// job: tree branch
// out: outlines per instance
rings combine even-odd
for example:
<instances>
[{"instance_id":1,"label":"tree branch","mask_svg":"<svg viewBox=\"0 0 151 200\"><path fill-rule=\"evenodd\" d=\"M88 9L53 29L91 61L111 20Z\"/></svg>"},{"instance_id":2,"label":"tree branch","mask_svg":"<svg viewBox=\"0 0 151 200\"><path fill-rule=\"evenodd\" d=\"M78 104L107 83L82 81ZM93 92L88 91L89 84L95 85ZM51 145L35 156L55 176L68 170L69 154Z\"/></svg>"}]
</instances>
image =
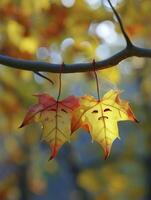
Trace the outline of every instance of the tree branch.
<instances>
[{"instance_id":1,"label":"tree branch","mask_svg":"<svg viewBox=\"0 0 151 200\"><path fill-rule=\"evenodd\" d=\"M111 7L113 12L115 15L118 21L123 35L125 39L127 44L125 49L124 49L112 56L107 59L100 61L96 62L95 65L95 69L98 70L109 68L118 64L126 58L135 56L138 57L146 57L151 58L151 49L147 49L138 47L132 44L132 43L125 31L120 17L115 9L112 4L110 0L107 0ZM38 61L32 61L20 59L18 59L11 57L3 55L0 55L0 64L7 66L13 68L24 70L33 71L34 73L45 72L60 73L60 68L61 64L56 64ZM92 70L92 62L88 62L90 63L84 63L68 64L64 64L64 68L62 69L62 73L70 73L87 72Z\"/></svg>"},{"instance_id":2,"label":"tree branch","mask_svg":"<svg viewBox=\"0 0 151 200\"><path fill-rule=\"evenodd\" d=\"M31 61L20 59L16 59L8 56L0 55L0 65L1 68L3 64L4 65L13 68L30 71L37 72L35 71L46 72L59 73L60 71L60 64L54 64L45 62L37 61ZM133 46L130 48L127 47L116 54L112 56L107 59L97 62L96 63L96 70L100 70L112 67L118 64L125 59L129 57L134 57L132 56L141 57L146 57L151 58L151 49L140 48L135 46ZM68 64L64 64L64 68L62 71L62 73L70 73L87 72L92 70L92 62L88 63L84 63Z\"/></svg>"}]
</instances>

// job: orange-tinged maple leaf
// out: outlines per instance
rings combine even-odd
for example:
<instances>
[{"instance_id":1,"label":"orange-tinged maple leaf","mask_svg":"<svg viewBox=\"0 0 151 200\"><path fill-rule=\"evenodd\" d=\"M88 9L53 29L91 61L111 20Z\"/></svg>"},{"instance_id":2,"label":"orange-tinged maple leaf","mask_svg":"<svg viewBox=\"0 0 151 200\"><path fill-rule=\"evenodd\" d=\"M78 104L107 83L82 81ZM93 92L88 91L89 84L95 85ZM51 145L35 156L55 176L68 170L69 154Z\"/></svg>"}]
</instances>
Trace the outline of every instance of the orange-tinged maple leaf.
<instances>
[{"instance_id":1,"label":"orange-tinged maple leaf","mask_svg":"<svg viewBox=\"0 0 151 200\"><path fill-rule=\"evenodd\" d=\"M80 106L74 110L72 120L72 132L76 131L77 129L81 127L85 129L91 133L92 139L99 143L102 147L104 151L105 157L105 159L109 156L111 148L113 141L117 138L119 138L118 127L117 123L118 121L129 120L137 122L137 121L134 115L128 102L126 101L121 100L119 96L120 92L118 91L110 90L110 91L106 93L102 99L98 100L91 96L85 96L80 98Z\"/></svg>"},{"instance_id":2,"label":"orange-tinged maple leaf","mask_svg":"<svg viewBox=\"0 0 151 200\"><path fill-rule=\"evenodd\" d=\"M36 94L35 96L39 97L38 98L38 104L34 105L30 107L20 127L22 127L33 122L40 122L42 125L43 129L42 136L42 140L44 140L49 144L52 151L50 159L52 159L56 156L58 151L63 144L67 141L70 141L71 129L71 116L74 109L78 106L79 106L79 101L76 97L72 96L70 96L65 99L61 101L57 101L52 97L47 94Z\"/></svg>"}]
</instances>

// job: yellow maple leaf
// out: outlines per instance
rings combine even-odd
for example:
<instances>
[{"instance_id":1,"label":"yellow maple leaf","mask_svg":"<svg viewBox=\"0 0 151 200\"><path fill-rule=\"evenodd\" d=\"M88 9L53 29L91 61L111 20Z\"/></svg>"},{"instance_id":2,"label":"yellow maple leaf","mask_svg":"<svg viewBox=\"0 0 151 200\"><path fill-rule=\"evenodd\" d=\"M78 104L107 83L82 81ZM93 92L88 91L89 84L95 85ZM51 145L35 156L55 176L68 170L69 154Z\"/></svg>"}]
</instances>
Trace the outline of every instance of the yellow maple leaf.
<instances>
[{"instance_id":1,"label":"yellow maple leaf","mask_svg":"<svg viewBox=\"0 0 151 200\"><path fill-rule=\"evenodd\" d=\"M121 100L119 96L120 92L118 91L110 90L110 91L106 93L102 99L98 100L91 96L87 96L81 97L80 102L80 106L73 112L72 125L72 133L76 130L81 127L85 129L91 133L92 139L99 143L102 147L104 151L105 157L106 158L109 156L111 148L113 141L117 138L119 138L118 127L117 122L120 121L126 120L137 121L134 115L128 102L126 101Z\"/></svg>"}]
</instances>

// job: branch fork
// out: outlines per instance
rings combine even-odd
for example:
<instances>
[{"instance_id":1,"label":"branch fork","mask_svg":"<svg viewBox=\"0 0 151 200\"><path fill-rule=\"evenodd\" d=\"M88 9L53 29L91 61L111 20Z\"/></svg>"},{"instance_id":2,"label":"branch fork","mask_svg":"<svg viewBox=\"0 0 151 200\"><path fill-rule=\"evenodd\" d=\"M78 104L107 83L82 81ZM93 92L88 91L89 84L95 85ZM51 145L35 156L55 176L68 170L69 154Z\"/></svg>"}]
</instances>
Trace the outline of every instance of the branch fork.
<instances>
[{"instance_id":1,"label":"branch fork","mask_svg":"<svg viewBox=\"0 0 151 200\"><path fill-rule=\"evenodd\" d=\"M113 6L110 0L107 0L112 10L115 15L120 27L121 31L126 42L126 47L122 50L110 57L104 60L96 62L95 64L95 68L96 70L100 70L112 67L118 64L127 58L135 56L138 57L142 57L151 58L151 49L142 48L138 47L133 44L125 31L122 21L119 15L116 10ZM38 61L33 61L21 59L17 59L9 56L1 55L0 54L0 67L2 67L1 65L4 65L11 68L15 68L17 69L31 71L35 73L40 76L42 76L43 75L39 73L42 72L60 73L60 64L56 64ZM88 63L82 63L68 64L64 64L64 66L62 70L62 73L71 73L88 72L92 70L92 63L90 62ZM48 78L46 79L52 83L52 81Z\"/></svg>"}]
</instances>

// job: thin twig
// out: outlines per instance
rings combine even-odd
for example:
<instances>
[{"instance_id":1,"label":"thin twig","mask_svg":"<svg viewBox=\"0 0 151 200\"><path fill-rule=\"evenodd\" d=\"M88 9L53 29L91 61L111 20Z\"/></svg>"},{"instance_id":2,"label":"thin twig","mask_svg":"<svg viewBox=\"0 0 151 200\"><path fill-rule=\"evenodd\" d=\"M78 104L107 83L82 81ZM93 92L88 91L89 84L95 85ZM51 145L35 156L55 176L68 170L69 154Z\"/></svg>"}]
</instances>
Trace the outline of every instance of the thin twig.
<instances>
[{"instance_id":1,"label":"thin twig","mask_svg":"<svg viewBox=\"0 0 151 200\"><path fill-rule=\"evenodd\" d=\"M116 10L113 6L110 0L107 0L113 12L114 13L119 24L122 32L127 44L127 46L132 47L130 46L134 46L133 45L130 39L125 31L122 21L119 14L118 14Z\"/></svg>"},{"instance_id":2,"label":"thin twig","mask_svg":"<svg viewBox=\"0 0 151 200\"><path fill-rule=\"evenodd\" d=\"M50 82L50 83L54 85L54 82L50 79L42 74L36 71L34 71L35 74L45 79Z\"/></svg>"}]
</instances>

